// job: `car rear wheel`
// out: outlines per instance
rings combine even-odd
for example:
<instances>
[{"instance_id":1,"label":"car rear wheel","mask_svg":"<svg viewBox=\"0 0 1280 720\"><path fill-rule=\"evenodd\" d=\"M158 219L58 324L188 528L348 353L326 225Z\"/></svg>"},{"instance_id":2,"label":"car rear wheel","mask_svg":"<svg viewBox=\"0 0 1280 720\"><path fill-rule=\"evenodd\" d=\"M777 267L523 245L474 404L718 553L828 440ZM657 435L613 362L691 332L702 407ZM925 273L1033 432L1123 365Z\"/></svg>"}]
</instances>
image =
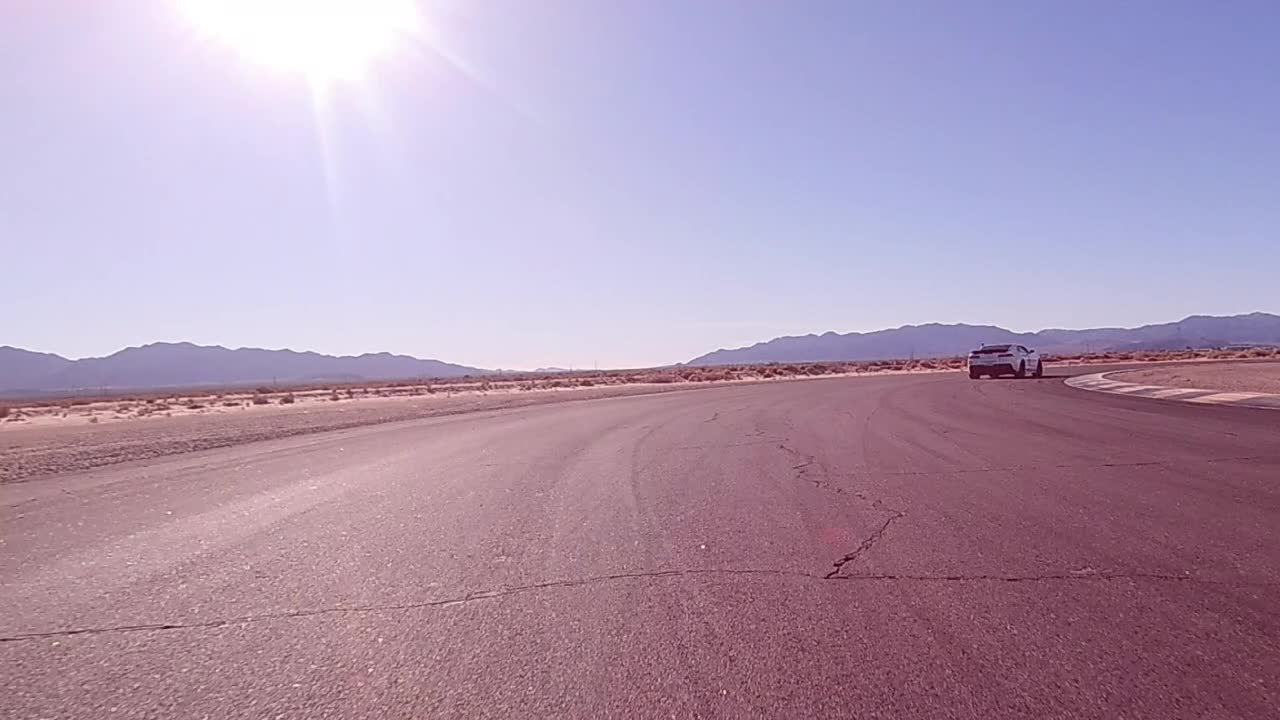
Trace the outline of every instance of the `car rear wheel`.
<instances>
[{"instance_id":1,"label":"car rear wheel","mask_svg":"<svg viewBox=\"0 0 1280 720\"><path fill-rule=\"evenodd\" d=\"M1033 377L1038 378L1043 378L1043 362L1038 360L1036 367L1033 374Z\"/></svg>"},{"instance_id":2,"label":"car rear wheel","mask_svg":"<svg viewBox=\"0 0 1280 720\"><path fill-rule=\"evenodd\" d=\"M982 374L975 369L971 368L969 370L969 378L972 380L981 379Z\"/></svg>"},{"instance_id":3,"label":"car rear wheel","mask_svg":"<svg viewBox=\"0 0 1280 720\"><path fill-rule=\"evenodd\" d=\"M1026 377L1026 366L1025 361L1021 361L1015 374L1015 378L1021 379Z\"/></svg>"}]
</instances>

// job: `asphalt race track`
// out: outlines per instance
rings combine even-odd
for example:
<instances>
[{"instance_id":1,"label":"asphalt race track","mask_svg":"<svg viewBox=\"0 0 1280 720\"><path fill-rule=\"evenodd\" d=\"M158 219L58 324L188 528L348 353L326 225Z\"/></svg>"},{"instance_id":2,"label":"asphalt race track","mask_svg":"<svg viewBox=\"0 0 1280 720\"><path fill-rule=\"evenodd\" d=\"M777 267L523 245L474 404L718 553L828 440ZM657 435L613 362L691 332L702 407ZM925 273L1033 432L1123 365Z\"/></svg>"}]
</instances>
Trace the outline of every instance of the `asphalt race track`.
<instances>
[{"instance_id":1,"label":"asphalt race track","mask_svg":"<svg viewBox=\"0 0 1280 720\"><path fill-rule=\"evenodd\" d=\"M1280 707L1280 411L1195 406L1074 390L1058 375L1040 380L970 380L957 374L796 381L561 404L361 428L166 458L0 487L0 718L635 717L1030 717L1225 718L1274 717Z\"/></svg>"}]
</instances>

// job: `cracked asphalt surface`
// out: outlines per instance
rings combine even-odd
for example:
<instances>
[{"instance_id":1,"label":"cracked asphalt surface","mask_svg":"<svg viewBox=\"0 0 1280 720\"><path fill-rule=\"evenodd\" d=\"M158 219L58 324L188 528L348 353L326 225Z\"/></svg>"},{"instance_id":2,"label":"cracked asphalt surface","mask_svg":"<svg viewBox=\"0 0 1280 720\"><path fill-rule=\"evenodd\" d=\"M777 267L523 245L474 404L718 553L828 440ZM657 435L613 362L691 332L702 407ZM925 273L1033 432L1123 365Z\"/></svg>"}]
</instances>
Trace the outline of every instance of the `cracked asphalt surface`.
<instances>
[{"instance_id":1,"label":"cracked asphalt surface","mask_svg":"<svg viewBox=\"0 0 1280 720\"><path fill-rule=\"evenodd\" d=\"M785 382L551 405L406 422L224 448L0 487L0 717L958 717L1274 717L1280 692L1280 413L1243 408L1196 407L1072 390L1058 379L973 382L954 373Z\"/></svg>"}]
</instances>

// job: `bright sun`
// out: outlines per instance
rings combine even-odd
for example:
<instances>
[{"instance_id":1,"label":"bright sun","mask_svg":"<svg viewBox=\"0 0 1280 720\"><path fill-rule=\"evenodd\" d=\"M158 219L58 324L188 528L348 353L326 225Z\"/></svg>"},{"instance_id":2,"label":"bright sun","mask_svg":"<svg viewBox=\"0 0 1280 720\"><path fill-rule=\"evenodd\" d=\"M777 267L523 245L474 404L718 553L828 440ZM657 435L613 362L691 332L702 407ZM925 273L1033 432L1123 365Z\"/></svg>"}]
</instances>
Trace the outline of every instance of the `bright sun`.
<instances>
[{"instance_id":1,"label":"bright sun","mask_svg":"<svg viewBox=\"0 0 1280 720\"><path fill-rule=\"evenodd\" d=\"M418 11L411 0L177 0L187 17L201 31L232 46L248 59L273 69L304 74L314 82L360 79L371 63L420 30Z\"/></svg>"}]
</instances>

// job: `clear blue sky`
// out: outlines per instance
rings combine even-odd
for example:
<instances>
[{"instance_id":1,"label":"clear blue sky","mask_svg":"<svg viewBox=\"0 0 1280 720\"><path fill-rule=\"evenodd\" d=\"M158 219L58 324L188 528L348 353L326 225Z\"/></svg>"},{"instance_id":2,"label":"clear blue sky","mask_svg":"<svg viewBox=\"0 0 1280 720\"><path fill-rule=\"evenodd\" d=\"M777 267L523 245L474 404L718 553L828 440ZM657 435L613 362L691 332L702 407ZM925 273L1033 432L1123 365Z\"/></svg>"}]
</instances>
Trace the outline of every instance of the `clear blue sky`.
<instances>
[{"instance_id":1,"label":"clear blue sky","mask_svg":"<svg viewBox=\"0 0 1280 720\"><path fill-rule=\"evenodd\" d=\"M5 280L0 298L0 342L79 358L161 339L353 353L387 350L489 367L630 366L672 362L782 334L863 330L931 321L993 323L1017 330L1161 322L1187 314L1280 311L1280 2L841 2L467 1L418 3L430 37L382 58L359 84L336 85L318 99L302 77L248 62L232 48L195 32L170 1L18 2L0 7L0 238Z\"/></svg>"}]
</instances>

